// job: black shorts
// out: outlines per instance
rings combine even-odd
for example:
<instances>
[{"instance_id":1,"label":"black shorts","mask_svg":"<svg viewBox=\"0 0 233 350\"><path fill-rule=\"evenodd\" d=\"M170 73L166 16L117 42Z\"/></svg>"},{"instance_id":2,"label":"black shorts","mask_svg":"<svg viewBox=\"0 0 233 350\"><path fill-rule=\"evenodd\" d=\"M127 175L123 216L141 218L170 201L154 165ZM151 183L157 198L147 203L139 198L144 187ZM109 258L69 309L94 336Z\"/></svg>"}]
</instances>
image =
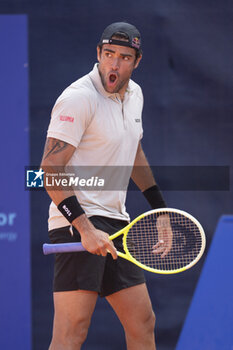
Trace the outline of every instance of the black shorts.
<instances>
[{"instance_id":1,"label":"black shorts","mask_svg":"<svg viewBox=\"0 0 233 350\"><path fill-rule=\"evenodd\" d=\"M144 271L132 263L120 257L115 261L110 254L105 257L92 254L88 252L78 252L76 253L55 254L54 278L53 287L54 292L64 291L81 290L95 291L102 297L104 297L126 288L134 286L145 282ZM90 220L96 228L104 231L111 235L124 227L128 224L126 221L118 220L100 216L91 216ZM73 226L73 237L70 232L70 226L60 228L49 231L49 236L51 243L78 242L82 240L77 230ZM119 251L123 251L122 244L122 236L114 240L114 244Z\"/></svg>"}]
</instances>

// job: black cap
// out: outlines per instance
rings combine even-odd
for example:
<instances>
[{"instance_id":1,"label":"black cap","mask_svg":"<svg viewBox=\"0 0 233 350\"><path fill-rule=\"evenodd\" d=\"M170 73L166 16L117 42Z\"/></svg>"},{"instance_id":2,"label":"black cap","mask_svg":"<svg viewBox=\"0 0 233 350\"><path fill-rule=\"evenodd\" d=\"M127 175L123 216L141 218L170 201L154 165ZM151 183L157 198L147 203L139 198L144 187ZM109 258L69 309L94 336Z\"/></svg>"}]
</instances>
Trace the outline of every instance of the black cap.
<instances>
[{"instance_id":1,"label":"black cap","mask_svg":"<svg viewBox=\"0 0 233 350\"><path fill-rule=\"evenodd\" d=\"M136 27L128 23L124 22L115 22L117 23L113 23L106 27L101 37L100 41L98 45L100 46L104 44L111 44L116 45L125 46L133 48L137 51L141 52L141 38L140 33ZM129 41L125 41L114 39L111 38L117 33L122 33L126 35Z\"/></svg>"}]
</instances>

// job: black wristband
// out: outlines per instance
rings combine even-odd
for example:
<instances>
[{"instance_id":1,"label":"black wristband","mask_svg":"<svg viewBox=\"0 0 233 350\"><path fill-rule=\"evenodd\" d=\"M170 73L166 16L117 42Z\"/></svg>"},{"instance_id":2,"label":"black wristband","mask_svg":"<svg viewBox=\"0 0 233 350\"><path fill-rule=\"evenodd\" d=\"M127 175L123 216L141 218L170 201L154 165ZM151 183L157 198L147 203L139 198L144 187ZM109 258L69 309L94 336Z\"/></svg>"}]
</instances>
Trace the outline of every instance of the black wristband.
<instances>
[{"instance_id":1,"label":"black wristband","mask_svg":"<svg viewBox=\"0 0 233 350\"><path fill-rule=\"evenodd\" d=\"M163 198L159 188L157 185L155 185L151 187L144 191L143 192L144 195L147 200L153 209L163 208L167 207L167 206Z\"/></svg>"},{"instance_id":2,"label":"black wristband","mask_svg":"<svg viewBox=\"0 0 233 350\"><path fill-rule=\"evenodd\" d=\"M63 200L57 207L59 210L67 220L71 223L72 223L72 221L81 215L85 213L79 203L75 195L74 195Z\"/></svg>"}]
</instances>

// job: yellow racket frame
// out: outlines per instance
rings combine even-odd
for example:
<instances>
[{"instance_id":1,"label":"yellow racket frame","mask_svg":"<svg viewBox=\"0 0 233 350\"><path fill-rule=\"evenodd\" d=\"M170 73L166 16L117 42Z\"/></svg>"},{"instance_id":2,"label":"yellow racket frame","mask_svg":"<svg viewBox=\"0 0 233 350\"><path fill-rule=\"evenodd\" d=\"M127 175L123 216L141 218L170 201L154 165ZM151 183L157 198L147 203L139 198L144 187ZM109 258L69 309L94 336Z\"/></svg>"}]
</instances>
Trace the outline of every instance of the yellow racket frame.
<instances>
[{"instance_id":1,"label":"yellow racket frame","mask_svg":"<svg viewBox=\"0 0 233 350\"><path fill-rule=\"evenodd\" d=\"M123 234L123 246L125 253L117 251L118 256L127 260L133 263L143 269L147 271L159 274L176 274L184 271L190 268L197 263L203 254L205 249L206 244L206 240L205 235L203 228L199 222L193 216L186 212L182 210L171 208L165 208L161 209L157 209L148 211L140 215L132 221L132 222L122 229L109 237L110 240L113 240ZM197 256L192 262L185 266L181 268L173 270L167 270L155 269L147 266L141 263L134 258L130 253L127 247L127 235L130 229L136 222L149 215L155 213L169 213L169 212L173 213L177 213L183 215L188 218L197 226L199 230L201 235L202 243L201 250Z\"/></svg>"}]
</instances>

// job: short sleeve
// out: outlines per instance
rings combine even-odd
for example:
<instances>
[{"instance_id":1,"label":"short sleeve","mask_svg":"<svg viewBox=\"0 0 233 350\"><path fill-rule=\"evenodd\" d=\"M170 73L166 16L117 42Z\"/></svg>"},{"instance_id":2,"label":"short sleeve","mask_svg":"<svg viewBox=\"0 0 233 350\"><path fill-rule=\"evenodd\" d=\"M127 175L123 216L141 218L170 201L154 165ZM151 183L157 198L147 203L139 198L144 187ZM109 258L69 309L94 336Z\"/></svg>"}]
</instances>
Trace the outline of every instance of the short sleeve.
<instances>
[{"instance_id":1,"label":"short sleeve","mask_svg":"<svg viewBox=\"0 0 233 350\"><path fill-rule=\"evenodd\" d=\"M85 91L78 91L80 90L69 93L65 92L59 97L54 106L51 114L51 118L50 123L48 128L47 137L55 138L68 143L74 146L74 147L78 147L82 137L92 118L93 114L93 98L91 102L90 96L86 96Z\"/></svg>"}]
</instances>

